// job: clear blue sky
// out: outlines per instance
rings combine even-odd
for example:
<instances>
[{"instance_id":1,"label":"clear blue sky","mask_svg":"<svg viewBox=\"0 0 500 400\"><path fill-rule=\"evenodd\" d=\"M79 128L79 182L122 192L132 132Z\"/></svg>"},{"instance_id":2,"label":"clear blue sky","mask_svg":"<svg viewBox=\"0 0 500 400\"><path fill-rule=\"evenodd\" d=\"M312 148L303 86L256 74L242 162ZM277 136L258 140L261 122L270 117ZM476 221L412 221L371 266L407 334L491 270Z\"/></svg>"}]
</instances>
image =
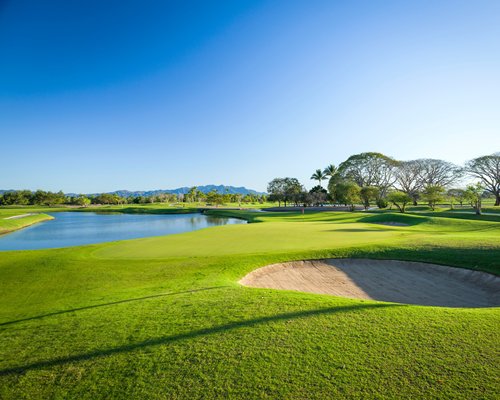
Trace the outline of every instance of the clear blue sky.
<instances>
[{"instance_id":1,"label":"clear blue sky","mask_svg":"<svg viewBox=\"0 0 500 400\"><path fill-rule=\"evenodd\" d=\"M315 183L308 179L315 169L345 160L351 154L375 150L399 159L440 158L457 163L500 150L500 1L379 0L359 1L254 1L0 0L0 189L38 189L89 192L167 188L209 183L244 186L264 191L268 181L277 176L294 176L310 187Z\"/></svg>"}]
</instances>

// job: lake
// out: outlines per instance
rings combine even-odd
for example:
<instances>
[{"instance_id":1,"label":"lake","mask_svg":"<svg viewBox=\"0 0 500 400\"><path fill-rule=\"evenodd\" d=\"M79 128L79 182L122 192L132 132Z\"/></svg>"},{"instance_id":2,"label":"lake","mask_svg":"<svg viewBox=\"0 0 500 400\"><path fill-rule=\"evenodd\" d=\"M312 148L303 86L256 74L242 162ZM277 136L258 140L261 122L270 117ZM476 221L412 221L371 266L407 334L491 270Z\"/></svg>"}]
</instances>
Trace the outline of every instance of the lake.
<instances>
[{"instance_id":1,"label":"lake","mask_svg":"<svg viewBox=\"0 0 500 400\"><path fill-rule=\"evenodd\" d=\"M208 216L201 214L134 214L79 212L59 212L50 214L56 219L39 223L5 235L0 235L0 250L25 250L66 247L122 240L181 233L215 226L246 223L246 221L234 218L227 218Z\"/></svg>"}]
</instances>

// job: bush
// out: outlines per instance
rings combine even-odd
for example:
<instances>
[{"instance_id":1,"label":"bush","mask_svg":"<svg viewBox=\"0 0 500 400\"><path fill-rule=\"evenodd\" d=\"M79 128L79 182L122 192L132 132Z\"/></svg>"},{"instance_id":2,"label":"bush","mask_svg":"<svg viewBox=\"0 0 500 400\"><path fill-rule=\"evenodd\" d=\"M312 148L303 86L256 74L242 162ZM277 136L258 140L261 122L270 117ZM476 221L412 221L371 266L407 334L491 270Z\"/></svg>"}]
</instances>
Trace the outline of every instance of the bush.
<instances>
[{"instance_id":1,"label":"bush","mask_svg":"<svg viewBox=\"0 0 500 400\"><path fill-rule=\"evenodd\" d=\"M387 208L388 204L388 203L385 198L380 198L376 200L376 204L378 208L383 209L383 208Z\"/></svg>"}]
</instances>

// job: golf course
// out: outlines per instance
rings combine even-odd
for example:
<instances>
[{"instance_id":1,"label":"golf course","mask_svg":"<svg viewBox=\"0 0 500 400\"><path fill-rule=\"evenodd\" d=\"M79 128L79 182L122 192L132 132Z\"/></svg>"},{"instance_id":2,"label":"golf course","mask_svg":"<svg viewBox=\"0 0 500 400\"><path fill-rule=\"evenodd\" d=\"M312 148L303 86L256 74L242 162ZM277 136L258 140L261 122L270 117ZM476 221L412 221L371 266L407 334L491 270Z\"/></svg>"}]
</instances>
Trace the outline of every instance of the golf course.
<instances>
[{"instance_id":1,"label":"golf course","mask_svg":"<svg viewBox=\"0 0 500 400\"><path fill-rule=\"evenodd\" d=\"M500 0L397 1L393 0L325 1L193 1L0 0L0 297L0 400L500 400Z\"/></svg>"},{"instance_id":2,"label":"golf course","mask_svg":"<svg viewBox=\"0 0 500 400\"><path fill-rule=\"evenodd\" d=\"M129 398L222 398L285 398L289 399L336 398L416 398L495 399L500 391L500 310L498 302L498 281L500 273L500 216L451 213L404 214L391 212L254 212L242 210L209 210L205 214L246 219L248 224L223 225L185 233L56 249L0 252L0 399ZM251 287L239 281L259 268L282 263L329 259L370 260L362 268L369 269L387 260L435 264L435 268L454 267L453 270L489 274L489 303L478 306L429 306L316 293L290 288ZM12 230L13 221L21 225L24 218L43 220L51 208L27 210L3 207L0 211L0 230ZM144 205L141 212L162 213L162 208ZM43 213L16 219L4 218L34 212Z\"/></svg>"}]
</instances>

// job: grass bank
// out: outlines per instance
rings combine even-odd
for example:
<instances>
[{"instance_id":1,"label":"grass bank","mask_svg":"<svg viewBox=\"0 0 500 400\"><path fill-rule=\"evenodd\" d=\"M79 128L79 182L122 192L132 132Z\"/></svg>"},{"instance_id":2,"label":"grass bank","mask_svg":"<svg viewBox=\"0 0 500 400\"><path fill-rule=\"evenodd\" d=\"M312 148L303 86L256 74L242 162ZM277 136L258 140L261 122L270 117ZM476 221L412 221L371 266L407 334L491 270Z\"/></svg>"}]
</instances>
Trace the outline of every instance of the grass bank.
<instances>
[{"instance_id":1,"label":"grass bank","mask_svg":"<svg viewBox=\"0 0 500 400\"><path fill-rule=\"evenodd\" d=\"M16 230L21 229L34 224L52 219L54 218L49 215L41 213L30 213L15 211L9 210L9 212L4 212L0 212L0 235L8 233Z\"/></svg>"}]
</instances>

